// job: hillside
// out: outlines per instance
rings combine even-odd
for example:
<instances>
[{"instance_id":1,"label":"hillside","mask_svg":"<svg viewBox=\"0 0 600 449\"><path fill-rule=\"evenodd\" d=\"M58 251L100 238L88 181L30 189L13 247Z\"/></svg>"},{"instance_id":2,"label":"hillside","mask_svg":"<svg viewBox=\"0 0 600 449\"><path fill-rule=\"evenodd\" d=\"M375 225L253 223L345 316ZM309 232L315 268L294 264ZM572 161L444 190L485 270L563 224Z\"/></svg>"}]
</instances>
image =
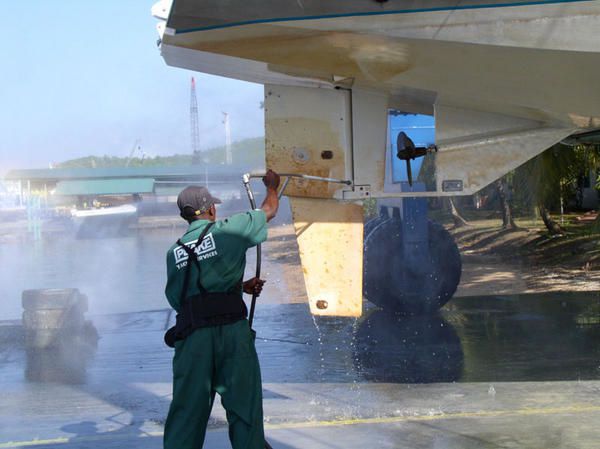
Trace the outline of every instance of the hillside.
<instances>
[{"instance_id":1,"label":"hillside","mask_svg":"<svg viewBox=\"0 0 600 449\"><path fill-rule=\"evenodd\" d=\"M239 167L245 170L252 170L264 167L264 137L258 137L239 141L232 143L233 167ZM69 160L57 164L55 168L91 168L114 167L123 167L127 165L128 157L106 156L97 156L93 155L85 157ZM192 154L176 154L169 156L160 156L149 158L144 158L136 157L132 158L129 164L130 167L153 166L171 166L190 165L192 162ZM220 146L202 152L208 164L225 164L225 146Z\"/></svg>"}]
</instances>

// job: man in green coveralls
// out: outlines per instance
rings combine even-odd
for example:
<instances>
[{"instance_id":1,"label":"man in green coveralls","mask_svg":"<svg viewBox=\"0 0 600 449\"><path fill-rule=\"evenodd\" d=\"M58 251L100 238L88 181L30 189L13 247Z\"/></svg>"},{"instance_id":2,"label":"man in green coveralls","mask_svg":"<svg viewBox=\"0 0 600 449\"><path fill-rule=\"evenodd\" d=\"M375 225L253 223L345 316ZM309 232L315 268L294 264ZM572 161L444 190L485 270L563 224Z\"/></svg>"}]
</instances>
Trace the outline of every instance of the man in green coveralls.
<instances>
[{"instance_id":1,"label":"man in green coveralls","mask_svg":"<svg viewBox=\"0 0 600 449\"><path fill-rule=\"evenodd\" d=\"M245 316L226 324L210 324L197 328L188 336L175 342L175 353L173 361L173 396L165 426L164 449L200 449L203 445L207 423L214 401L215 393L219 393L228 420L230 441L234 449L265 449L263 422L261 374L252 333ZM270 169L263 179L268 194L260 209L238 214L217 222L215 205L219 200L211 195L205 187L193 186L184 189L177 198L182 218L189 222L189 228L179 241L195 251L200 268L200 280L197 266L191 266L185 298L200 294L200 287L209 292L229 292L238 288L249 294L261 292L264 281L254 278L241 284L246 262L246 250L267 240L267 223L276 215L279 203L277 193L280 177ZM167 253L167 269L168 279L165 292L170 305L181 314L181 300L187 264L192 262L180 245L174 244ZM207 224L214 223L200 245L194 246Z\"/></svg>"}]
</instances>

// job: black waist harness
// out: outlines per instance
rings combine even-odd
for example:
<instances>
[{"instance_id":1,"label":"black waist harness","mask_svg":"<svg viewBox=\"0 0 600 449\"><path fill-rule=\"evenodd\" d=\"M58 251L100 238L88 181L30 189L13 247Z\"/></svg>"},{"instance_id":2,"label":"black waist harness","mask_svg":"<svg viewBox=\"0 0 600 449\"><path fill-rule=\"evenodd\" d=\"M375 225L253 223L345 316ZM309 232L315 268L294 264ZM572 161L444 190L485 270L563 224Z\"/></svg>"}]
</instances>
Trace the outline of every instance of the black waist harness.
<instances>
[{"instance_id":1,"label":"black waist harness","mask_svg":"<svg viewBox=\"0 0 600 449\"><path fill-rule=\"evenodd\" d=\"M242 280L232 289L227 292L209 292L201 285L200 276L200 265L194 251L179 240L176 242L188 253L188 263L185 274L184 283L180 299L180 310L176 317L176 324L165 333L164 339L167 346L174 347L176 341L185 339L199 328L233 323L247 317L247 309L242 297ZM201 293L188 297L187 295L192 263L198 268L198 287ZM203 231L196 243L196 248L200 248L201 243L207 233L214 223L209 223Z\"/></svg>"}]
</instances>

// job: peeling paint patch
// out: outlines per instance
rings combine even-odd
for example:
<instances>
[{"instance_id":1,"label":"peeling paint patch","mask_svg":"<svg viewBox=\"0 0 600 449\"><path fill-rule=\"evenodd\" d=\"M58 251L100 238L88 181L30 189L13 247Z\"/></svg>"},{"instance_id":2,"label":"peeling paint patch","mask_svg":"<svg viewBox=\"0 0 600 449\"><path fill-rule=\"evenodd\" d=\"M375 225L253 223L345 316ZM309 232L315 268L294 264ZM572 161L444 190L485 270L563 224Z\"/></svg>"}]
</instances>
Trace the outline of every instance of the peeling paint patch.
<instances>
[{"instance_id":1,"label":"peeling paint patch","mask_svg":"<svg viewBox=\"0 0 600 449\"><path fill-rule=\"evenodd\" d=\"M324 89L310 89L293 87L271 86L266 89L265 101L266 111L265 118L266 166L281 173L294 173L341 179L346 179L346 153L349 149L349 134L347 120L341 120L348 112L347 93ZM292 179L286 188L285 195L292 196L319 198L333 198L336 191L341 189L341 185L323 182ZM322 157L323 152L327 154L327 158Z\"/></svg>"}]
</instances>

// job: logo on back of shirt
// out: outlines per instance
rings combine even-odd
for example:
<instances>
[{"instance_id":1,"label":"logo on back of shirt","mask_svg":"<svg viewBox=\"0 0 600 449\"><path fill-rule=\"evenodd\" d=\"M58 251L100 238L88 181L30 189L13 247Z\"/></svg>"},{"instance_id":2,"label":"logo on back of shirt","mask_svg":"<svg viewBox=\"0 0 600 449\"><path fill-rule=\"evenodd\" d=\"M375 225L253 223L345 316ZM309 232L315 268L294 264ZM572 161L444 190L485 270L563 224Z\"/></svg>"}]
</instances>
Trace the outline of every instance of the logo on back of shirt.
<instances>
[{"instance_id":1,"label":"logo on back of shirt","mask_svg":"<svg viewBox=\"0 0 600 449\"><path fill-rule=\"evenodd\" d=\"M199 246L197 246L195 241L184 244L189 248L193 250L196 255L198 260L204 260L217 255L215 240L211 232L204 237L204 238ZM177 268L187 265L188 256L187 252L180 246L176 246L173 250L175 261Z\"/></svg>"}]
</instances>

